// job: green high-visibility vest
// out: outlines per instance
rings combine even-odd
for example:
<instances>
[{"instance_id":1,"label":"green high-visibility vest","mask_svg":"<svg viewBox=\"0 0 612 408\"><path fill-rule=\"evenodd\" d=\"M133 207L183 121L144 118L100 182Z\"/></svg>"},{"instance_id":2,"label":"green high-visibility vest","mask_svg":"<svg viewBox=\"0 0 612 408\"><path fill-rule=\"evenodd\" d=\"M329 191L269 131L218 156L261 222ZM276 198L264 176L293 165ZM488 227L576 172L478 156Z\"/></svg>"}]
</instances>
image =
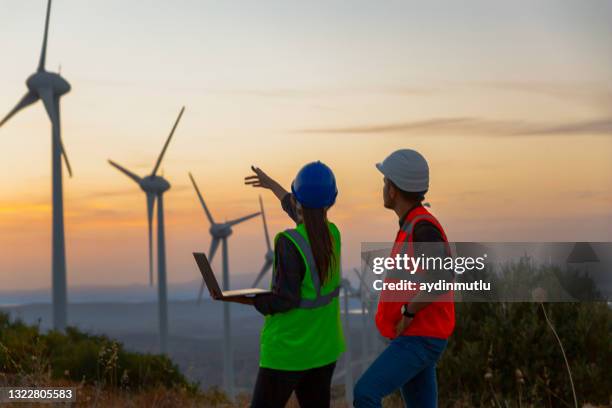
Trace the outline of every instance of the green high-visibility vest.
<instances>
[{"instance_id":1,"label":"green high-visibility vest","mask_svg":"<svg viewBox=\"0 0 612 408\"><path fill-rule=\"evenodd\" d=\"M340 315L340 309L338 297L341 283L340 264L341 241L339 231L333 223L328 223L334 247L334 263L326 282L320 282L316 269L305 226L300 223L296 229L281 232L276 236L275 241L283 234L297 247L305 266L305 272L300 291L301 301L299 306L286 312L266 316L260 340L260 367L283 370L304 370L323 366L336 361L345 348L345 343ZM276 274L276 259L274 272Z\"/></svg>"}]
</instances>

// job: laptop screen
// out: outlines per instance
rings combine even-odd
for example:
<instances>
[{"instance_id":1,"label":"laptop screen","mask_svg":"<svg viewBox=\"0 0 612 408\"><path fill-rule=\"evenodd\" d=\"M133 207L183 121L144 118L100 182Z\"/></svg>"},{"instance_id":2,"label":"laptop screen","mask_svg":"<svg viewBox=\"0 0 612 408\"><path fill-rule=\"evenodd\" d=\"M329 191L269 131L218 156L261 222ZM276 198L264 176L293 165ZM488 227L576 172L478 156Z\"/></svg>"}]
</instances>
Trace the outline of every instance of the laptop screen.
<instances>
[{"instance_id":1,"label":"laptop screen","mask_svg":"<svg viewBox=\"0 0 612 408\"><path fill-rule=\"evenodd\" d=\"M221 295L222 293L209 263L208 259L204 253L193 253L194 257L202 275L212 297L212 293L215 292Z\"/></svg>"}]
</instances>

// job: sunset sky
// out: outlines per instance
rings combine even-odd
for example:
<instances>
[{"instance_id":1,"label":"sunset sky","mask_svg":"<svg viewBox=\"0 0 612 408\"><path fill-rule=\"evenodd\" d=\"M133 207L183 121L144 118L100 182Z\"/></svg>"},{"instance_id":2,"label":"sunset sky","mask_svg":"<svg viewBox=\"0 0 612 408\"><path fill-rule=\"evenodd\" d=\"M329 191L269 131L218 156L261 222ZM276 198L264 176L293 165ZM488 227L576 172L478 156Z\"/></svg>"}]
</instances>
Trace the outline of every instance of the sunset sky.
<instances>
[{"instance_id":1,"label":"sunset sky","mask_svg":"<svg viewBox=\"0 0 612 408\"><path fill-rule=\"evenodd\" d=\"M69 286L147 283L147 257L145 196L133 182L107 164L109 157L142 176L150 172L182 104L187 108L161 168L173 188L165 195L169 280L176 283L194 280L199 276L190 252L209 249L208 224L187 177L192 171L214 216L222 221L256 211L259 191L242 184L251 164L256 164L288 187L295 174L304 163L321 159L335 170L341 194L329 217L342 229L345 267L357 266L361 241L392 241L397 227L395 215L381 207L382 178L373 165L395 149L409 147L424 153L431 167L431 188L427 198L453 241L612 241L612 2L604 0L580 1L344 1L99 1L55 0L52 8L47 69L60 72L72 84L72 92L62 98L62 135L75 175L64 186ZM40 102L15 115L0 131L0 288L6 290L50 287L51 223L50 124ZM26 93L25 81L37 66L42 38L46 1L3 0L0 13L0 118ZM230 268L234 274L256 274L263 260L265 246L260 218L237 226L230 241ZM270 192L262 192L272 233L291 226Z\"/></svg>"}]
</instances>

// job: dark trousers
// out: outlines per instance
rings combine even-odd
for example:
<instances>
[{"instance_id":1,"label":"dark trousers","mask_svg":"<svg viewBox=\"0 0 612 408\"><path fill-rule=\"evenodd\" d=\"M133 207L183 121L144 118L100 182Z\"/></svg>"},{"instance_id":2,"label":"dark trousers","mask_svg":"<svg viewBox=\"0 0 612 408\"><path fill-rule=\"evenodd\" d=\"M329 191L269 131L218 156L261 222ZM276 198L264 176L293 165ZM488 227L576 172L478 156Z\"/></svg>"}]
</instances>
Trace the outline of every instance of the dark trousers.
<instances>
[{"instance_id":1,"label":"dark trousers","mask_svg":"<svg viewBox=\"0 0 612 408\"><path fill-rule=\"evenodd\" d=\"M331 396L330 391L332 377L336 362L325 366L301 371L290 371L265 368L259 368L258 374L250 408L284 408L294 390L301 408L329 408Z\"/></svg>"}]
</instances>

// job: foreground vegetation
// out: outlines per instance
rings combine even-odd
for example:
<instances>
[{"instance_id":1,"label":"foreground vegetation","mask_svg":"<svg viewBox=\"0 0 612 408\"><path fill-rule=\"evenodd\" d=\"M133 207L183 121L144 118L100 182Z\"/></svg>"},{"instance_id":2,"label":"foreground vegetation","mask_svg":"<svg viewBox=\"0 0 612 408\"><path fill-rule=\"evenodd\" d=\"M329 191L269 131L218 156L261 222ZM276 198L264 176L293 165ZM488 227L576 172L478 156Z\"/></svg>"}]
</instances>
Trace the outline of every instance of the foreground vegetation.
<instances>
[{"instance_id":1,"label":"foreground vegetation","mask_svg":"<svg viewBox=\"0 0 612 408\"><path fill-rule=\"evenodd\" d=\"M611 406L612 376L608 373L612 363L612 313L609 305L603 302L577 303L456 303L457 326L446 351L438 365L440 406L456 408L480 406L497 407L574 407L574 389L578 406ZM106 337L86 334L70 327L65 333L53 332L41 333L37 327L10 320L7 315L0 313L0 386L69 386L77 388L77 406L186 407L248 407L248 395L241 396L235 405L230 404L221 391L214 389L204 391L185 377L171 360L164 356L129 352L121 344ZM593 291L592 285L583 276L573 275L572 280L565 282L564 287L583 293ZM332 407L344 407L342 386L334 387ZM386 398L385 408L402 407L399 395ZM536 278L539 272L524 264L516 269ZM299 407L293 400L288 407Z\"/></svg>"},{"instance_id":2,"label":"foreground vegetation","mask_svg":"<svg viewBox=\"0 0 612 408\"><path fill-rule=\"evenodd\" d=\"M200 391L198 385L188 381L171 360L164 356L126 351L121 344L106 337L86 334L74 328L68 328L65 334L54 331L42 334L37 326L30 326L18 321L12 323L6 314L0 313L0 386L43 387L75 387L77 397L77 406L94 406L173 407L180 406L205 407L210 406L227 407L231 406L223 393L215 389L204 392Z\"/></svg>"},{"instance_id":3,"label":"foreground vegetation","mask_svg":"<svg viewBox=\"0 0 612 408\"><path fill-rule=\"evenodd\" d=\"M479 406L502 407L574 407L573 398L568 373L559 344L546 322L541 304L513 303L500 304L480 303L457 304L457 328L439 365L440 407L466 407ZM167 357L126 351L122 345L103 336L92 336L71 328L64 334L54 332L40 333L37 327L9 321L6 315L0 313L0 385L39 386L76 386L79 406L96 406L171 407L178 406L231 407L223 393L215 389L203 391L187 380ZM589 403L599 406L610 404L612 380L608 370L612 363L612 314L605 303L583 303L579 304L549 304L545 306L567 354L579 406ZM392 396L385 401L386 408L402 407L398 396ZM341 389L336 388L334 407L344 406ZM236 406L248 407L248 396L242 396ZM291 407L299 406L292 401Z\"/></svg>"},{"instance_id":4,"label":"foreground vegetation","mask_svg":"<svg viewBox=\"0 0 612 408\"><path fill-rule=\"evenodd\" d=\"M491 272L484 271L485 276L474 276L492 281L504 276L494 284L502 293L509 293L520 285L531 291L535 303L456 303L457 324L447 350L439 363L440 400L442 406L490 406L494 407L517 406L553 407L562 406L571 407L588 403L610 405L612 396L612 376L608 374L612 361L612 310L606 302L593 300L602 298L589 274L574 267L560 268L556 266L534 265L527 256L516 263L505 265L500 275L491 276ZM589 299L580 303L541 303L547 296L555 298L550 282L557 282L558 289L577 299Z\"/></svg>"},{"instance_id":5,"label":"foreground vegetation","mask_svg":"<svg viewBox=\"0 0 612 408\"><path fill-rule=\"evenodd\" d=\"M579 406L587 403L609 405L612 393L612 376L608 374L612 361L612 313L606 303L560 303L556 304L518 303L503 304L479 303L457 304L457 328L439 365L440 401L442 407L473 406L574 407L574 402L571 383L561 348L544 315L544 307L562 342L569 364Z\"/></svg>"},{"instance_id":6,"label":"foreground vegetation","mask_svg":"<svg viewBox=\"0 0 612 408\"><path fill-rule=\"evenodd\" d=\"M121 344L106 337L86 334L74 328L68 328L64 334L54 331L42 334L38 327L27 325L19 321L11 322L6 314L0 314L0 373L28 384L47 379L60 380L69 380L91 385L96 384L106 387L136 390L158 387L175 388L193 390L197 387L187 380L167 356L136 353L126 351Z\"/></svg>"}]
</instances>

